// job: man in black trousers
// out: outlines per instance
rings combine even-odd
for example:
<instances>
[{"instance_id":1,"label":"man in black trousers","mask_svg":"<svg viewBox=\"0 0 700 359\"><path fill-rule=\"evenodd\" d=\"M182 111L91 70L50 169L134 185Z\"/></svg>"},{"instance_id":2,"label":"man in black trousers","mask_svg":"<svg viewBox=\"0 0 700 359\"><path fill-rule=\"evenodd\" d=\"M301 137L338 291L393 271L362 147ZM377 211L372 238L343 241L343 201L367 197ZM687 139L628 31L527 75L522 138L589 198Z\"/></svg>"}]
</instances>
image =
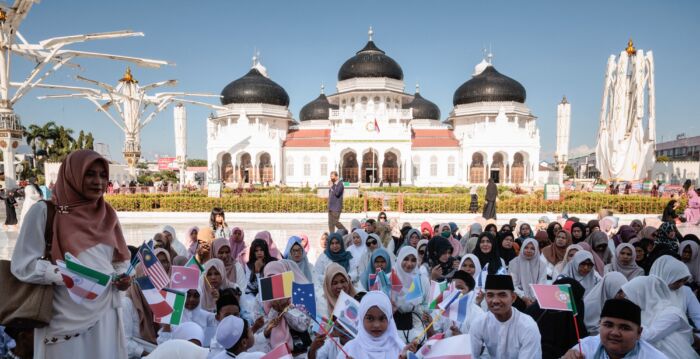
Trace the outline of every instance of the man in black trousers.
<instances>
[{"instance_id":1,"label":"man in black trousers","mask_svg":"<svg viewBox=\"0 0 700 359\"><path fill-rule=\"evenodd\" d=\"M328 219L329 233L333 233L338 229L346 229L339 220L342 211L343 203L344 186L339 180L337 171L332 171L330 175L328 205Z\"/></svg>"}]
</instances>

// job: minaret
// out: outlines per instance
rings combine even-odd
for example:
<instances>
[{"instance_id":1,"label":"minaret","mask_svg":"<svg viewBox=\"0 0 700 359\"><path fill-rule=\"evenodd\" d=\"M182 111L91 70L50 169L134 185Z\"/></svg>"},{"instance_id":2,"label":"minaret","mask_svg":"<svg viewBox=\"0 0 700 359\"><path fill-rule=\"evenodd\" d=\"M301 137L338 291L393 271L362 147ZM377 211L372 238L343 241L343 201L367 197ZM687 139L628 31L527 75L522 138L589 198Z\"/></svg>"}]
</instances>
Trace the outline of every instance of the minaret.
<instances>
[{"instance_id":1,"label":"minaret","mask_svg":"<svg viewBox=\"0 0 700 359\"><path fill-rule=\"evenodd\" d=\"M184 105L182 103L178 103L174 108L174 124L175 136L176 160L179 170L179 186L181 190L185 181L185 174L187 147L187 140L186 136L187 128L186 110Z\"/></svg>"},{"instance_id":2,"label":"minaret","mask_svg":"<svg viewBox=\"0 0 700 359\"><path fill-rule=\"evenodd\" d=\"M563 184L563 171L567 163L569 146L571 113L571 107L565 96L564 97L557 107L557 134L556 149L554 157L556 163L559 170L559 182Z\"/></svg>"}]
</instances>

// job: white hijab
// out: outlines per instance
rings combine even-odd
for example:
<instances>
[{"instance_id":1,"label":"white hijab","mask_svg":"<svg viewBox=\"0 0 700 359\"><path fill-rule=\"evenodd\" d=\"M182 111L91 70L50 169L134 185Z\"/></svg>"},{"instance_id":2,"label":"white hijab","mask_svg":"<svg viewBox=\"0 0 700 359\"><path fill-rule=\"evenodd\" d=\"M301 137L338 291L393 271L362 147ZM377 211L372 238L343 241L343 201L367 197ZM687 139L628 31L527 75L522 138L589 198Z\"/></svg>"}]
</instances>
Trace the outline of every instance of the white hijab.
<instances>
[{"instance_id":1,"label":"white hijab","mask_svg":"<svg viewBox=\"0 0 700 359\"><path fill-rule=\"evenodd\" d=\"M545 283L546 279L546 264L540 260L540 252L538 242L533 238L529 238L524 241L519 254L518 257L512 260L509 265L509 271L517 275L520 280L520 283L526 295L531 298L536 298L530 284L538 284ZM525 248L528 244L532 244L535 251L534 255L530 258L525 257Z\"/></svg>"},{"instance_id":2,"label":"white hijab","mask_svg":"<svg viewBox=\"0 0 700 359\"><path fill-rule=\"evenodd\" d=\"M593 263L595 263L593 256L590 252L583 250L579 250L574 256L571 261L569 261L562 272L562 275L575 279L584 287L585 291L584 296L589 293L592 289L601 279L594 266L586 276L580 276L578 269L579 265L586 260L589 260Z\"/></svg>"},{"instance_id":3,"label":"white hijab","mask_svg":"<svg viewBox=\"0 0 700 359\"><path fill-rule=\"evenodd\" d=\"M609 272L603 277L601 281L592 288L584 297L584 302L585 316L584 320L586 327L592 335L598 333L600 316L603 304L608 300L614 298L624 284L628 282L627 278L622 273L616 272Z\"/></svg>"},{"instance_id":4,"label":"white hijab","mask_svg":"<svg viewBox=\"0 0 700 359\"><path fill-rule=\"evenodd\" d=\"M405 293L411 285L415 277L420 275L418 262L412 272L407 272L403 269L401 264L408 255L414 255L418 261L418 253L415 247L408 245L402 247L399 252L397 258L395 265L393 268L396 272L404 288L397 298L397 304L402 305L421 303L422 297L415 300L410 303L406 303L405 299Z\"/></svg>"},{"instance_id":5,"label":"white hijab","mask_svg":"<svg viewBox=\"0 0 700 359\"><path fill-rule=\"evenodd\" d=\"M368 234L363 229L354 229L350 236L350 241L346 245L346 250L352 254L353 259L359 259L365 254L367 250L366 241ZM353 237L356 232L361 240L359 245L355 245Z\"/></svg>"},{"instance_id":6,"label":"white hijab","mask_svg":"<svg viewBox=\"0 0 700 359\"><path fill-rule=\"evenodd\" d=\"M690 247L691 251L691 260L686 265L693 277L692 280L696 283L700 283L700 246L696 243L691 240L687 240L680 243L679 250L679 255L682 255L683 250L687 247Z\"/></svg>"},{"instance_id":7,"label":"white hijab","mask_svg":"<svg viewBox=\"0 0 700 359\"><path fill-rule=\"evenodd\" d=\"M404 346L403 341L399 338L396 326L393 317L393 312L391 303L389 299L383 292L377 291L370 291L361 299L358 319L359 321L357 337L346 343L343 349L353 358L379 359L392 358L398 358ZM388 322L388 326L386 331L379 337L375 337L366 331L363 324L364 317L369 309L376 306L386 315Z\"/></svg>"},{"instance_id":8,"label":"white hijab","mask_svg":"<svg viewBox=\"0 0 700 359\"><path fill-rule=\"evenodd\" d=\"M658 276L647 276L637 277L622 286L622 290L627 298L639 306L642 310L642 325L646 327L651 325L658 314L665 310L672 309L680 312L680 310L674 306L671 300L671 292L666 283Z\"/></svg>"},{"instance_id":9,"label":"white hijab","mask_svg":"<svg viewBox=\"0 0 700 359\"><path fill-rule=\"evenodd\" d=\"M144 358L157 359L206 359L209 354L209 350L206 348L202 348L190 342L179 339L171 339L157 346L155 350Z\"/></svg>"},{"instance_id":10,"label":"white hijab","mask_svg":"<svg viewBox=\"0 0 700 359\"><path fill-rule=\"evenodd\" d=\"M482 268L479 260L477 256L471 253L470 253L463 256L459 264L458 270L461 270L462 266L466 259L469 259L473 262L475 269L474 275L471 276L475 279L476 285L475 283L475 288L483 288L484 284L481 277Z\"/></svg>"},{"instance_id":11,"label":"white hijab","mask_svg":"<svg viewBox=\"0 0 700 359\"><path fill-rule=\"evenodd\" d=\"M235 286L227 277L224 262L217 258L213 258L204 263L204 271L200 277L199 282L199 291L201 295L200 306L205 310L212 312L216 310L216 301L210 293L211 288L206 278L207 274L212 267L216 269L221 276L222 280L221 284L218 289L234 288Z\"/></svg>"},{"instance_id":12,"label":"white hijab","mask_svg":"<svg viewBox=\"0 0 700 359\"><path fill-rule=\"evenodd\" d=\"M669 255L663 255L656 260L651 267L649 275L659 277L667 286L679 280L692 277L690 271L684 263ZM687 308L685 296L682 290L670 290L669 287L670 294L670 298L674 305L679 308L685 313Z\"/></svg>"}]
</instances>

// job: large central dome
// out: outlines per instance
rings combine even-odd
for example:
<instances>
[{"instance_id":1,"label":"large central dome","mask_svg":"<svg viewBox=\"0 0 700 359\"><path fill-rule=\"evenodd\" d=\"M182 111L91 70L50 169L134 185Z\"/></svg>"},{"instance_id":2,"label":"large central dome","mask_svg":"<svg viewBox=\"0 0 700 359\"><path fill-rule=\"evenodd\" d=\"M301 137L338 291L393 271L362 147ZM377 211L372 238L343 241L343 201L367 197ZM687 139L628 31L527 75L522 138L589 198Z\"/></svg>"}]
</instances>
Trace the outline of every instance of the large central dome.
<instances>
[{"instance_id":1,"label":"large central dome","mask_svg":"<svg viewBox=\"0 0 700 359\"><path fill-rule=\"evenodd\" d=\"M261 73L258 67L253 67L246 75L229 83L221 92L221 103L225 105L229 104L254 103L270 104L288 107L290 101L289 97L285 89Z\"/></svg>"},{"instance_id":2,"label":"large central dome","mask_svg":"<svg viewBox=\"0 0 700 359\"><path fill-rule=\"evenodd\" d=\"M502 102L511 101L524 103L526 98L526 90L519 82L498 72L492 65L487 64L483 70L460 86L455 92L453 98L453 104L454 106L479 102Z\"/></svg>"},{"instance_id":3,"label":"large central dome","mask_svg":"<svg viewBox=\"0 0 700 359\"><path fill-rule=\"evenodd\" d=\"M370 28L370 38L364 48L356 53L356 55L347 60L341 67L338 73L338 81L341 81L353 78L365 78L370 77L389 78L399 80L403 80L403 71L397 62L385 54L385 52L378 48L372 40L371 36L372 32Z\"/></svg>"}]
</instances>

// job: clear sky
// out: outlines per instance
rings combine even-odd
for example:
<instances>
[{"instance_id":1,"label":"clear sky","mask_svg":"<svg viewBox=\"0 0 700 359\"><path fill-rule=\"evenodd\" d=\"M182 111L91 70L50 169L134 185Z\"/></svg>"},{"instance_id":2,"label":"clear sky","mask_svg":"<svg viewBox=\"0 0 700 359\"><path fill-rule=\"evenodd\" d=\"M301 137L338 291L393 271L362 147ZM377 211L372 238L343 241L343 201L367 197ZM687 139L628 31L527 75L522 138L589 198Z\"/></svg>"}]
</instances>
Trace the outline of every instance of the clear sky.
<instances>
[{"instance_id":1,"label":"clear sky","mask_svg":"<svg viewBox=\"0 0 700 359\"><path fill-rule=\"evenodd\" d=\"M525 85L528 105L539 121L543 159L551 159L555 146L557 104L565 94L572 105L571 152L582 152L594 148L602 97L603 79L607 58L622 51L631 36L637 48L653 51L656 63L657 140L667 140L684 131L688 136L700 134L700 117L696 111L700 96L700 1L288 1L43 1L34 7L19 30L31 42L63 35L128 29L145 32L146 37L99 41L76 45L70 48L168 60L176 65L158 69L133 68L134 75L142 84L174 78L180 81L177 87L163 90L218 93L226 84L248 72L254 50L258 49L272 79L284 87L291 97L290 109L296 119L302 106L318 96L320 83L326 83L326 93L334 92L339 66L367 43L367 28L373 25L375 43L403 67L407 93L412 93L417 82L422 95L439 105L444 120L452 109L453 90L469 79L474 67L483 57L482 48L492 47L496 69ZM121 161L123 134L87 100L36 100L45 91L35 90L15 106L25 125L53 120L62 125L94 132L97 141L109 144L112 158ZM78 74L115 85L125 70L124 63L101 60L79 60L82 70L63 68L45 82L84 86L73 78ZM149 160L158 155L175 155L172 107L160 114L142 133L142 151ZM206 158L206 118L210 110L188 105L188 154L190 158ZM20 81L33 65L22 58L13 59L13 81Z\"/></svg>"}]
</instances>

